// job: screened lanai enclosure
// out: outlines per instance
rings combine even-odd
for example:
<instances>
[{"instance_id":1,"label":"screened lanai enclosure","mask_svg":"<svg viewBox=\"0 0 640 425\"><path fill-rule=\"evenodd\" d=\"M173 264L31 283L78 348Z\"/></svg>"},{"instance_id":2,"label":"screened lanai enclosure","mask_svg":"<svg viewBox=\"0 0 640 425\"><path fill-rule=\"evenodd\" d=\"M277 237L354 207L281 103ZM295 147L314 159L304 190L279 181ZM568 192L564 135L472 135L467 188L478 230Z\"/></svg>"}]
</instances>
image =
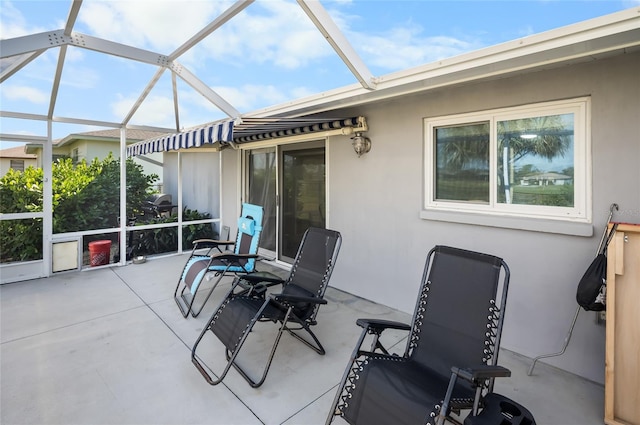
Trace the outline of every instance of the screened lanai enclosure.
<instances>
[{"instance_id":1,"label":"screened lanai enclosure","mask_svg":"<svg viewBox=\"0 0 640 425\"><path fill-rule=\"evenodd\" d=\"M159 254L189 250L193 239L216 236L220 228L222 175L219 152L223 149L237 149L240 144L313 133L351 135L368 131L365 117L304 116L300 113L243 113L181 61L193 62L189 57L209 48L215 33L250 6L254 1L212 2L207 12L216 18L200 27L178 32L183 40L170 40L174 50L157 52L135 47L141 40L112 40L96 34L88 34L75 30L81 21L85 27L93 14L99 13L100 2L70 1L63 27L37 26L41 31L2 39L1 81L7 94L12 82L27 84L33 73L51 72L45 77L51 80L49 96L40 100L41 108L31 110L4 110L7 104L21 106L21 102L3 102L3 131L0 137L3 141L25 143L27 148L39 151L38 167L23 178L38 188L6 198L0 216L4 234L25 238L25 245L11 249L5 242L2 254L3 282L47 276L57 272L105 264L100 258L95 265L93 256L106 255L109 261L124 264L136 254ZM307 19L306 30L316 29L312 37L324 37L351 78L365 88L372 89L376 80L319 1L301 1L280 5L289 9L288 16ZM56 151L57 135L63 132L78 132L78 128L120 129L119 146L104 161L88 160L83 169L73 172L85 147L75 148L66 155ZM97 63L105 58L115 77L113 91L121 90L117 81L136 80L137 91L121 94L122 103L113 107L119 112L117 121L109 121L89 110L82 104L102 102L88 88L95 77L88 67L77 70L76 62ZM268 235L264 242L266 251L275 252L275 193L269 192L271 179L263 173L275 173L269 154L256 153L251 157L255 178L249 196L263 203L271 213L266 220ZM307 224L322 225L323 192L317 192L313 201L313 216ZM129 135L133 130L157 135L141 142L132 143ZM293 257L298 240L285 237L285 257ZM196 114L180 97L195 98L203 111ZM315 161L307 154L301 156L292 151L290 157L303 162ZM32 134L19 130L25 121L40 133ZM97 242L108 245L108 252L98 253ZM62 22L59 8L64 2L55 2L57 21ZM310 167L292 165L293 174ZM160 9L179 5L161 2ZM309 187L302 190L306 199L312 192ZM315 179L324 179L324 174L318 170ZM299 228L295 234L301 236L304 229ZM82 173L93 176L88 182ZM7 14L13 6L6 2ZM149 4L140 2L142 9Z\"/></svg>"},{"instance_id":2,"label":"screened lanai enclosure","mask_svg":"<svg viewBox=\"0 0 640 425\"><path fill-rule=\"evenodd\" d=\"M331 136L345 136L359 157L370 149L369 121L353 107L469 80L557 62L571 55L575 59L632 45L631 33L618 33L620 24L602 25L611 35L600 45L574 53L575 36L553 50L532 41L528 57L513 53L515 46L503 45L508 57L493 58L489 73L479 54L443 63L445 58L476 49L480 46L448 39L407 40L402 29L384 29L366 40L358 31L384 22L379 10L367 1L323 2L313 0L182 2L109 2L77 0L29 3L31 8L4 0L0 77L2 101L0 141L23 144L27 152L37 152L37 166L15 178L22 190L4 196L0 218L7 241L2 244L2 282L21 280L94 265L89 244L96 241L94 254L107 256L110 263L124 264L135 254L179 253L190 248L192 239L214 236L229 217L224 217L224 190L236 190L236 204L245 201L262 203L267 211L262 251L279 261L291 261L305 228L325 225L328 208L326 190L328 154L322 141ZM551 182L546 196L559 197L569 206L575 201L559 183L572 183L574 171L569 162L563 173L538 173L536 178L515 170L534 166L516 162L514 154L529 149L505 144L505 161L500 175L500 203L548 202L531 194ZM222 151L241 150L242 176L225 177ZM110 149L93 135L101 130L114 130ZM458 13L473 15L486 6L470 3ZM560 144L554 152L557 157L573 150L559 135ZM313 90L287 82L297 72ZM416 4L406 2L401 9L411 21ZM447 180L436 189L446 200ZM573 20L595 13L581 8ZM28 242L18 247L10 241L14 236ZM71 133L79 140L64 149ZM407 66L439 61L407 71ZM433 6L433 15L450 11ZM510 13L525 13L509 4ZM511 194L517 180L520 192ZM474 199L485 194L468 193Z\"/></svg>"},{"instance_id":3,"label":"screened lanai enclosure","mask_svg":"<svg viewBox=\"0 0 640 425\"><path fill-rule=\"evenodd\" d=\"M620 206L611 221L639 223L640 197L638 187L640 68L640 6L627 0L574 2L299 0L211 1L189 0L98 0L22 1L0 0L0 267L0 283L47 279L2 286L3 294L35 283L58 295L48 282L80 281L105 274L130 274L133 283L165 285L169 299L194 239L213 237L228 227L233 238L243 202L265 208L259 253L268 260L259 265L281 270L290 268L302 235L308 227L326 227L342 234L341 257L331 277L332 291L344 293L345 305L358 297L404 313L412 312L427 251L440 244L498 256L510 265L511 280L501 347L527 359L559 350L576 308L576 285L592 258L612 203ZM567 353L542 362L604 385L605 327L594 313L580 314ZM138 273L151 268L159 280L147 283ZM338 334L352 329L351 323L327 328ZM9 156L12 146L20 147L22 156Z\"/></svg>"}]
</instances>

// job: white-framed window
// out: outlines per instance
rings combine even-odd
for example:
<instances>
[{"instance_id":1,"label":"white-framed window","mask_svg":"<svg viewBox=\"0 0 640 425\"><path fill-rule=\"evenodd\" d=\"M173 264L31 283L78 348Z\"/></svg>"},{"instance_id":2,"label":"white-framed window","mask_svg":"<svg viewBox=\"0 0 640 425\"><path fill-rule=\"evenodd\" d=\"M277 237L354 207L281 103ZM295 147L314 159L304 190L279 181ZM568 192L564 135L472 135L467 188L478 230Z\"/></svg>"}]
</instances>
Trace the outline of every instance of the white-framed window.
<instances>
[{"instance_id":1,"label":"white-framed window","mask_svg":"<svg viewBox=\"0 0 640 425\"><path fill-rule=\"evenodd\" d=\"M590 98L574 99L425 119L425 190L424 212L438 212L441 220L445 212L490 216L568 221L583 223L591 223L591 191L590 187L591 165L589 121Z\"/></svg>"},{"instance_id":2,"label":"white-framed window","mask_svg":"<svg viewBox=\"0 0 640 425\"><path fill-rule=\"evenodd\" d=\"M80 159L79 154L79 150L78 148L74 148L71 153L71 157L74 164L76 164L78 163Z\"/></svg>"},{"instance_id":3,"label":"white-framed window","mask_svg":"<svg viewBox=\"0 0 640 425\"><path fill-rule=\"evenodd\" d=\"M24 160L20 160L12 159L10 161L10 168L16 171L19 171L23 172L25 168L25 165Z\"/></svg>"}]
</instances>

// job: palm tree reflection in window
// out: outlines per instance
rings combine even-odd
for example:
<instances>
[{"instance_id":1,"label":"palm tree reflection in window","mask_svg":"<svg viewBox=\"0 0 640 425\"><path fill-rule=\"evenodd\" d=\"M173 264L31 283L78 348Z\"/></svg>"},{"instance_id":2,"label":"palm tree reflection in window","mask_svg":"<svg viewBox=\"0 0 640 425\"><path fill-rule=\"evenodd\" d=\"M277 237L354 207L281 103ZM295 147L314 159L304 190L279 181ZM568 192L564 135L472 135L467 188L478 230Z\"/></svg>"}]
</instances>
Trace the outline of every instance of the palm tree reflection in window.
<instances>
[{"instance_id":1,"label":"palm tree reflection in window","mask_svg":"<svg viewBox=\"0 0 640 425\"><path fill-rule=\"evenodd\" d=\"M572 207L574 199L573 171L574 167L573 158L574 120L573 113L503 121L497 122L498 150L497 178L498 186L498 203L514 204Z\"/></svg>"},{"instance_id":2,"label":"palm tree reflection in window","mask_svg":"<svg viewBox=\"0 0 640 425\"><path fill-rule=\"evenodd\" d=\"M489 183L489 139L490 131L489 122L484 122L450 127L440 127L435 130L436 148L435 157L436 155L435 198L439 200L462 201L480 203L489 203L490 190Z\"/></svg>"},{"instance_id":3,"label":"palm tree reflection in window","mask_svg":"<svg viewBox=\"0 0 640 425\"><path fill-rule=\"evenodd\" d=\"M573 206L573 139L573 114L563 114L501 121L497 121L497 137L495 174L497 202L507 204L562 206ZM435 200L489 204L490 200L490 142L491 126L489 121L435 128L435 155L436 159Z\"/></svg>"}]
</instances>

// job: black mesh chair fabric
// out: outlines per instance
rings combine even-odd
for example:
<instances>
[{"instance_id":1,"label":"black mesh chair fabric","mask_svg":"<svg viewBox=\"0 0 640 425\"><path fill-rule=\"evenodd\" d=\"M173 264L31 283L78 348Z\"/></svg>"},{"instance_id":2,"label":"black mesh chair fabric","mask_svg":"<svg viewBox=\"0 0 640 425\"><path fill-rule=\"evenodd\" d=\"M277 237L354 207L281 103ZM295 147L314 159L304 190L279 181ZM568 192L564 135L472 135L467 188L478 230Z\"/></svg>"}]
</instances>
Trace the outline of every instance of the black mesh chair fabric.
<instances>
[{"instance_id":1,"label":"black mesh chair fabric","mask_svg":"<svg viewBox=\"0 0 640 425\"><path fill-rule=\"evenodd\" d=\"M402 330L402 325L389 322L358 321L359 325L366 326L352 356L353 361L347 368L327 421L328 425L337 414L351 424L435 424L452 379L452 369L496 364L497 354L509 274L505 263L497 257L450 247L436 246L428 255L419 295L411 326L404 328L410 331L405 351L402 355L389 355L374 349L381 347L378 337L387 326ZM457 379L451 388L449 406L471 408L478 383ZM367 334L376 335L371 350L363 350L361 346ZM495 301L502 275L501 316ZM487 390L491 383L480 382Z\"/></svg>"},{"instance_id":2,"label":"black mesh chair fabric","mask_svg":"<svg viewBox=\"0 0 640 425\"><path fill-rule=\"evenodd\" d=\"M238 278L224 300L212 316L197 340L192 350L192 361L210 384L215 385L222 381L231 366L237 369L244 378L254 387L260 386L264 381L282 333L286 331L320 354L324 354L325 350L311 329L316 323L316 316L320 305L325 304L324 295L335 264L341 243L341 236L337 231L315 228L309 228L304 235L289 276L285 281L267 273L250 274ZM259 379L253 379L236 361L237 355L257 322L272 322L280 327L262 375ZM214 380L207 370L212 371L196 353L199 344L208 331L212 332L225 347L228 361L219 378ZM280 283L283 289L278 293L266 294L266 288Z\"/></svg>"}]
</instances>

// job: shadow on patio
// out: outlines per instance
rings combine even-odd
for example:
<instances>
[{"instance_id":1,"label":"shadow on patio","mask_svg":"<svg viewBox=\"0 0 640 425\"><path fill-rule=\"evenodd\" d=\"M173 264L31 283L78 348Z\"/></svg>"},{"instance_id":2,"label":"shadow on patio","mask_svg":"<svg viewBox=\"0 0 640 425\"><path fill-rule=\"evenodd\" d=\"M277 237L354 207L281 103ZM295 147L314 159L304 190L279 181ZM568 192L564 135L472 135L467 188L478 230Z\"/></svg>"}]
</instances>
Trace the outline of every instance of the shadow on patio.
<instances>
[{"instance_id":1,"label":"shadow on patio","mask_svg":"<svg viewBox=\"0 0 640 425\"><path fill-rule=\"evenodd\" d=\"M338 383L361 329L354 324L358 317L373 317L407 321L410 315L329 288L326 295L329 304L321 307L315 331L327 350L326 356L319 356L285 333L266 381L260 389L252 389L233 369L222 384L211 388L190 362L190 349L222 293L228 289L228 282L219 286L199 318L183 319L172 298L177 278L187 256L174 256L149 260L145 264L101 268L1 286L1 424L323 424ZM502 349L499 362L512 370L512 377L496 381L496 390L529 408L540 425L594 425L603 423L604 390L602 386L543 364L537 364L533 377L525 375L531 360ZM224 360L222 349L211 344L212 365L222 365ZM250 364L258 354L251 354L240 360Z\"/></svg>"}]
</instances>

